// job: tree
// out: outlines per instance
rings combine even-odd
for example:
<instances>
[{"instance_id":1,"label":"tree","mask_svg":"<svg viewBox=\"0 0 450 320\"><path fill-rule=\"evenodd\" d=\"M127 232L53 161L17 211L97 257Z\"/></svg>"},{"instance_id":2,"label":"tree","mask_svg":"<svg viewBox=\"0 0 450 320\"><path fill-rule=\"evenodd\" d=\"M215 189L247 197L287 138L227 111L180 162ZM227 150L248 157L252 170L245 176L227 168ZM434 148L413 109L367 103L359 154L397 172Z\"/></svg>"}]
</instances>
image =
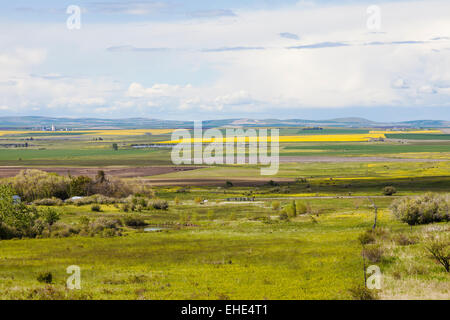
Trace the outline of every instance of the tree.
<instances>
[{"instance_id":1,"label":"tree","mask_svg":"<svg viewBox=\"0 0 450 320\"><path fill-rule=\"evenodd\" d=\"M15 236L28 236L33 237L40 232L35 227L36 220L39 218L39 213L36 208L27 206L22 202L17 202L13 200L14 190L10 185L0 185L0 238L4 237L2 230L5 226L14 233Z\"/></svg>"},{"instance_id":2,"label":"tree","mask_svg":"<svg viewBox=\"0 0 450 320\"><path fill-rule=\"evenodd\" d=\"M97 181L101 182L99 183L104 183L106 180L106 175L104 171L103 170L99 170L97 174Z\"/></svg>"},{"instance_id":3,"label":"tree","mask_svg":"<svg viewBox=\"0 0 450 320\"><path fill-rule=\"evenodd\" d=\"M383 190L383 194L387 196L391 196L396 193L397 193L397 191L395 187L391 186L385 186Z\"/></svg>"},{"instance_id":4,"label":"tree","mask_svg":"<svg viewBox=\"0 0 450 320\"><path fill-rule=\"evenodd\" d=\"M89 188L92 183L92 179L90 177L84 176L80 176L76 177L73 177L70 182L69 189L70 196L87 196L89 192Z\"/></svg>"},{"instance_id":5,"label":"tree","mask_svg":"<svg viewBox=\"0 0 450 320\"><path fill-rule=\"evenodd\" d=\"M113 150L116 151L118 150L118 146L117 143L113 143L112 146Z\"/></svg>"}]
</instances>

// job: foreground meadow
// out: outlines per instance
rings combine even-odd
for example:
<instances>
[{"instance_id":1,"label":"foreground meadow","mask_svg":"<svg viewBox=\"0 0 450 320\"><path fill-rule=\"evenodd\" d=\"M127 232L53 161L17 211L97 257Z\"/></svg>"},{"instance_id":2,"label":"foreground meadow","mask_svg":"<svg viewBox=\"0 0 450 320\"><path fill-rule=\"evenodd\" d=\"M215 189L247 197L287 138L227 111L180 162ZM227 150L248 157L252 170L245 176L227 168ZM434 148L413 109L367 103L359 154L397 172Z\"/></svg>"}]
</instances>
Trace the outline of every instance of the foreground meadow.
<instances>
[{"instance_id":1,"label":"foreground meadow","mask_svg":"<svg viewBox=\"0 0 450 320\"><path fill-rule=\"evenodd\" d=\"M169 209L165 211L150 209L129 213L113 205L102 205L94 212L91 205L66 205L58 209L64 212L61 221L75 226L82 220L103 218L123 221L131 216L145 223L152 231L145 231L143 227L128 226L124 222L120 235L97 235L85 236L62 234L49 238L0 241L0 298L5 299L356 299L361 298L352 291L364 284L364 264L374 264L380 267L384 277L383 288L376 293L379 298L446 299L450 297L449 274L426 253L423 240L404 244L398 239L421 239L429 233L450 233L448 223L411 227L395 219L388 208L393 197L379 197L374 200L379 209L377 227L381 235L382 254L376 263L363 262L360 236L374 225L373 203L365 198L306 199L296 203L298 208L303 202L308 209L307 213L283 220L281 209L289 207L291 200L281 201L278 205L272 201L239 202L213 201L203 204L190 200L169 200ZM82 289L73 291L65 289L67 277L66 268L71 265L80 266L82 274ZM38 281L39 275L52 273L51 283L47 284Z\"/></svg>"}]
</instances>

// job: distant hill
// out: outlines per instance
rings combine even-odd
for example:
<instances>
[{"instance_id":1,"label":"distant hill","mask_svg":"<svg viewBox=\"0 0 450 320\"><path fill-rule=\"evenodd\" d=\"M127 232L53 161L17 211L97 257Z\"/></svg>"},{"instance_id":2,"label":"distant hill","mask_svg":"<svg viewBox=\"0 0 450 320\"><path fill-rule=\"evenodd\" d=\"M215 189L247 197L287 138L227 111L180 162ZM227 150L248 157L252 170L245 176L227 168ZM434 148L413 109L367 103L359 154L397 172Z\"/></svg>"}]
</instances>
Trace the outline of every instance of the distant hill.
<instances>
[{"instance_id":1,"label":"distant hill","mask_svg":"<svg viewBox=\"0 0 450 320\"><path fill-rule=\"evenodd\" d=\"M109 119L87 118L61 118L29 116L22 117L0 117L0 129L15 129L40 130L44 127L50 128L53 124L57 129L112 129L167 128L193 128L193 121L180 121L143 118ZM245 119L232 119L210 120L203 121L203 127L265 127L276 126L280 127L299 126L349 127L358 128L450 128L450 121L438 120L419 120L399 122L385 123L375 122L368 119L353 117L324 120L288 119L287 120L271 119L264 119L260 120L244 118Z\"/></svg>"}]
</instances>

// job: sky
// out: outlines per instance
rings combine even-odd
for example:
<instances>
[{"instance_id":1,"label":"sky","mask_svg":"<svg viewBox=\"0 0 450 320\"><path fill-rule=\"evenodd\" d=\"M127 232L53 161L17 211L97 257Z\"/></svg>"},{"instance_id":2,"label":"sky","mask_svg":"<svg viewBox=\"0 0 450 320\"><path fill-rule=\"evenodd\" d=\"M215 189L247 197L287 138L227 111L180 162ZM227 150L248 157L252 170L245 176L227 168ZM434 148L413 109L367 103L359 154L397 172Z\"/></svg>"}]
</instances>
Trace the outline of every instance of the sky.
<instances>
[{"instance_id":1,"label":"sky","mask_svg":"<svg viewBox=\"0 0 450 320\"><path fill-rule=\"evenodd\" d=\"M342 117L362 117L377 121L398 121L423 119L450 120L450 0L402 1L333 1L327 0L279 1L236 0L142 1L82 1L70 0L12 1L0 0L0 116L32 116L116 118L140 117L181 120L223 119L228 118L328 119Z\"/></svg>"}]
</instances>

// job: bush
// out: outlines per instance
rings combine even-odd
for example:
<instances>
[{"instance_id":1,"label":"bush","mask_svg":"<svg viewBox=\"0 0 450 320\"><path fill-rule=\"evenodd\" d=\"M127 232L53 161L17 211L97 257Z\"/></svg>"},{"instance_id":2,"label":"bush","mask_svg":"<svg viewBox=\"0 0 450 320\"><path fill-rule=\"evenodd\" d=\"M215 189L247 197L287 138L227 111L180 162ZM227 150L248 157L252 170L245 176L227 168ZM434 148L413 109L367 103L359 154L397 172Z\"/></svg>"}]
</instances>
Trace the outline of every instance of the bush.
<instances>
[{"instance_id":1,"label":"bush","mask_svg":"<svg viewBox=\"0 0 450 320\"><path fill-rule=\"evenodd\" d=\"M40 273L37 277L37 281L41 283L51 284L53 279L52 273L50 272L42 272L44 273Z\"/></svg>"},{"instance_id":2,"label":"bush","mask_svg":"<svg viewBox=\"0 0 450 320\"><path fill-rule=\"evenodd\" d=\"M101 206L97 204L95 204L91 206L91 211L96 212L101 212L102 210L101 211Z\"/></svg>"},{"instance_id":3,"label":"bush","mask_svg":"<svg viewBox=\"0 0 450 320\"><path fill-rule=\"evenodd\" d=\"M300 201L296 201L296 206L297 214L300 215L306 214L308 212L308 208L307 207L304 203Z\"/></svg>"},{"instance_id":4,"label":"bush","mask_svg":"<svg viewBox=\"0 0 450 320\"><path fill-rule=\"evenodd\" d=\"M284 211L279 215L279 219L283 221L285 221L289 220L289 218L288 214Z\"/></svg>"},{"instance_id":5,"label":"bush","mask_svg":"<svg viewBox=\"0 0 450 320\"><path fill-rule=\"evenodd\" d=\"M167 201L163 200L157 200L152 202L152 206L154 209L161 210L167 210L169 207L169 205Z\"/></svg>"},{"instance_id":6,"label":"bush","mask_svg":"<svg viewBox=\"0 0 450 320\"><path fill-rule=\"evenodd\" d=\"M53 197L51 198L46 198L33 201L33 204L39 206L59 206L63 205L63 201L60 199Z\"/></svg>"},{"instance_id":7,"label":"bush","mask_svg":"<svg viewBox=\"0 0 450 320\"><path fill-rule=\"evenodd\" d=\"M145 226L148 224L142 218L133 216L127 216L123 218L123 222L126 226L133 227L138 227Z\"/></svg>"},{"instance_id":8,"label":"bush","mask_svg":"<svg viewBox=\"0 0 450 320\"><path fill-rule=\"evenodd\" d=\"M359 242L363 245L374 243L376 241L375 236L372 231L373 230L369 229L358 237Z\"/></svg>"},{"instance_id":9,"label":"bush","mask_svg":"<svg viewBox=\"0 0 450 320\"><path fill-rule=\"evenodd\" d=\"M383 257L384 251L382 247L378 245L368 245L363 248L363 256L371 262L373 263L380 262Z\"/></svg>"},{"instance_id":10,"label":"bush","mask_svg":"<svg viewBox=\"0 0 450 320\"><path fill-rule=\"evenodd\" d=\"M60 222L56 222L51 228L52 229L48 231L49 235L44 233L44 236L47 236L55 238L64 238L79 234L80 233L80 229L74 226Z\"/></svg>"},{"instance_id":11,"label":"bush","mask_svg":"<svg viewBox=\"0 0 450 320\"><path fill-rule=\"evenodd\" d=\"M416 244L418 241L418 239L416 237L408 236L404 234L398 234L394 239L395 243L399 245L404 246Z\"/></svg>"},{"instance_id":12,"label":"bush","mask_svg":"<svg viewBox=\"0 0 450 320\"><path fill-rule=\"evenodd\" d=\"M198 204L202 203L203 201L204 200L200 197L196 197L194 200L195 203Z\"/></svg>"},{"instance_id":13,"label":"bush","mask_svg":"<svg viewBox=\"0 0 450 320\"><path fill-rule=\"evenodd\" d=\"M424 195L416 197L409 197L396 200L391 205L391 210L398 219L411 225L425 224L437 222L448 221L450 220L449 209L449 197L447 194L446 196L432 193L428 193Z\"/></svg>"},{"instance_id":14,"label":"bush","mask_svg":"<svg viewBox=\"0 0 450 320\"><path fill-rule=\"evenodd\" d=\"M297 214L296 201L295 203L294 199L289 206L285 209L285 211L291 219L292 218L297 216Z\"/></svg>"},{"instance_id":15,"label":"bush","mask_svg":"<svg viewBox=\"0 0 450 320\"><path fill-rule=\"evenodd\" d=\"M21 233L16 229L4 223L0 222L0 239L8 239L19 238L21 237Z\"/></svg>"},{"instance_id":16,"label":"bush","mask_svg":"<svg viewBox=\"0 0 450 320\"><path fill-rule=\"evenodd\" d=\"M395 187L391 186L385 186L383 190L383 194L387 196L391 196L396 193L397 193L397 191Z\"/></svg>"},{"instance_id":17,"label":"bush","mask_svg":"<svg viewBox=\"0 0 450 320\"><path fill-rule=\"evenodd\" d=\"M279 201L273 201L271 204L272 210L279 210L281 205Z\"/></svg>"},{"instance_id":18,"label":"bush","mask_svg":"<svg viewBox=\"0 0 450 320\"><path fill-rule=\"evenodd\" d=\"M359 285L349 289L350 294L351 294L354 300L376 300L378 299L378 295L376 291L375 290L371 290L364 286Z\"/></svg>"},{"instance_id":19,"label":"bush","mask_svg":"<svg viewBox=\"0 0 450 320\"><path fill-rule=\"evenodd\" d=\"M450 272L450 242L449 238L440 237L442 238L433 237L426 241L425 247L431 255L438 263L442 265L447 272Z\"/></svg>"},{"instance_id":20,"label":"bush","mask_svg":"<svg viewBox=\"0 0 450 320\"><path fill-rule=\"evenodd\" d=\"M71 200L72 199L66 200L67 205L68 204L73 204L79 206L93 204L110 204L125 203L126 201L125 199L121 199L109 197L103 195L97 194L91 196L85 197L79 199Z\"/></svg>"},{"instance_id":21,"label":"bush","mask_svg":"<svg viewBox=\"0 0 450 320\"><path fill-rule=\"evenodd\" d=\"M91 222L88 226L88 230L86 231L89 231L90 235L94 235L98 234L104 236L109 237L121 234L119 228L120 224L121 225L120 221L116 220L107 219L102 217L97 219L93 222ZM104 231L106 230L110 229L109 230L111 231Z\"/></svg>"},{"instance_id":22,"label":"bush","mask_svg":"<svg viewBox=\"0 0 450 320\"><path fill-rule=\"evenodd\" d=\"M60 213L54 209L50 208L46 208L40 212L40 215L44 222L51 226L55 223L60 219Z\"/></svg>"}]
</instances>

